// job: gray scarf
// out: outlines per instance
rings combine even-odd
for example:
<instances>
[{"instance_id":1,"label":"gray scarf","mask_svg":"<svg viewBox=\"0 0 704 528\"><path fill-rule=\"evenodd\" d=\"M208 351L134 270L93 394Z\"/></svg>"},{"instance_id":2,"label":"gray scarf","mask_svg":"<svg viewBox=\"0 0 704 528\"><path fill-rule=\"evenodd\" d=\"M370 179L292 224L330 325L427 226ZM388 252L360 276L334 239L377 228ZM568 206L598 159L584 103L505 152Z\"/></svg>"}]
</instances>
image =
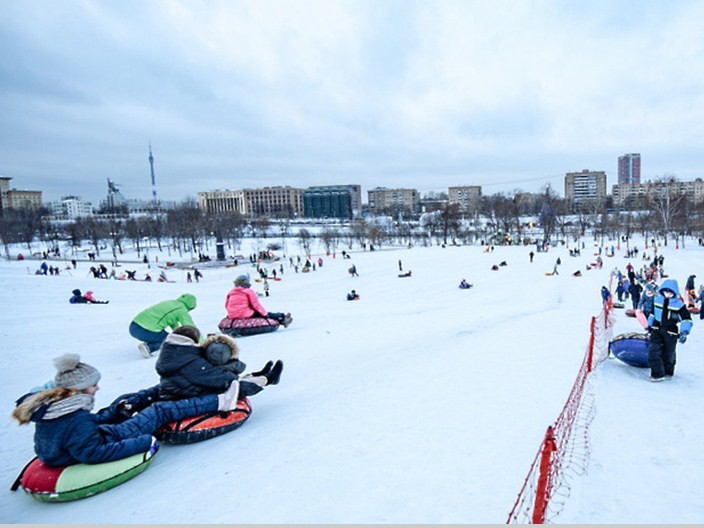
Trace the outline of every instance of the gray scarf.
<instances>
[{"instance_id":1,"label":"gray scarf","mask_svg":"<svg viewBox=\"0 0 704 528\"><path fill-rule=\"evenodd\" d=\"M84 409L90 412L94 406L94 396L86 393L78 393L74 395L51 404L49 408L42 418L44 420L50 420L57 419L81 409Z\"/></svg>"}]
</instances>

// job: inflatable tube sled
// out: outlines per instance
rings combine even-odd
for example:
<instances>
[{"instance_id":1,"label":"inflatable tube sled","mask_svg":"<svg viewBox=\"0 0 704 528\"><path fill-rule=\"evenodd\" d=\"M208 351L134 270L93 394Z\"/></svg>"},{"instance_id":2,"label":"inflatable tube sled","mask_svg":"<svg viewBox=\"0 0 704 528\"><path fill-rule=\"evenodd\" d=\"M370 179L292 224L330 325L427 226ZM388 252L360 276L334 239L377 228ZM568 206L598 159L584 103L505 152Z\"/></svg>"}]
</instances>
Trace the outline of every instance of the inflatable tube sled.
<instances>
[{"instance_id":1,"label":"inflatable tube sled","mask_svg":"<svg viewBox=\"0 0 704 528\"><path fill-rule=\"evenodd\" d=\"M21 486L24 491L36 499L45 502L65 502L85 498L108 490L119 485L144 471L149 465L155 456L147 452L136 454L126 458L110 462L95 464L78 464L65 467L54 467L44 464L37 456L25 467L12 488L13 492Z\"/></svg>"},{"instance_id":2,"label":"inflatable tube sled","mask_svg":"<svg viewBox=\"0 0 704 528\"><path fill-rule=\"evenodd\" d=\"M621 309L625 308L625 303L619 301L615 301L612 305L614 309L615 308Z\"/></svg>"},{"instance_id":3,"label":"inflatable tube sled","mask_svg":"<svg viewBox=\"0 0 704 528\"><path fill-rule=\"evenodd\" d=\"M224 434L238 428L247 421L251 413L251 407L248 400L245 398L238 401L235 410L224 412L217 411L169 423L159 428L154 434L160 441L173 444L184 444L202 441Z\"/></svg>"},{"instance_id":4,"label":"inflatable tube sled","mask_svg":"<svg viewBox=\"0 0 704 528\"><path fill-rule=\"evenodd\" d=\"M609 350L616 358L629 365L640 368L644 368L649 367L648 358L649 337L647 333L628 332L617 336L609 343Z\"/></svg>"},{"instance_id":5,"label":"inflatable tube sled","mask_svg":"<svg viewBox=\"0 0 704 528\"><path fill-rule=\"evenodd\" d=\"M636 316L636 310L634 309L626 309L625 311L625 315L629 317L635 318Z\"/></svg>"},{"instance_id":6,"label":"inflatable tube sled","mask_svg":"<svg viewBox=\"0 0 704 528\"><path fill-rule=\"evenodd\" d=\"M239 318L231 319L225 316L218 325L221 332L233 337L240 337L273 332L279 328L280 323L274 319L258 317L254 318Z\"/></svg>"}]
</instances>

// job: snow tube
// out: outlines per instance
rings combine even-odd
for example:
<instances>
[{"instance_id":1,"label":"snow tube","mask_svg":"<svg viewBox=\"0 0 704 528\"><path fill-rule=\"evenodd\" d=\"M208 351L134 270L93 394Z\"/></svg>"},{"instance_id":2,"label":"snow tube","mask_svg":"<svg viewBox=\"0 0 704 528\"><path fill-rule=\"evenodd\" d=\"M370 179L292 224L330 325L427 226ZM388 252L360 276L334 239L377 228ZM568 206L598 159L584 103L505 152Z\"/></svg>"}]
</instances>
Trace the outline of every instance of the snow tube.
<instances>
[{"instance_id":1,"label":"snow tube","mask_svg":"<svg viewBox=\"0 0 704 528\"><path fill-rule=\"evenodd\" d=\"M621 309L625 308L625 303L619 301L615 301L612 306L615 308Z\"/></svg>"},{"instance_id":2,"label":"snow tube","mask_svg":"<svg viewBox=\"0 0 704 528\"><path fill-rule=\"evenodd\" d=\"M609 343L609 350L616 358L629 365L641 368L649 367L648 358L649 337L647 333L628 332L617 336Z\"/></svg>"},{"instance_id":3,"label":"snow tube","mask_svg":"<svg viewBox=\"0 0 704 528\"><path fill-rule=\"evenodd\" d=\"M629 317L635 318L636 316L636 310L634 309L626 309L625 311L625 315Z\"/></svg>"},{"instance_id":4,"label":"snow tube","mask_svg":"<svg viewBox=\"0 0 704 528\"><path fill-rule=\"evenodd\" d=\"M29 494L36 499L45 502L63 502L75 500L91 496L108 490L119 485L144 471L149 465L155 456L148 452L136 454L126 458L110 462L95 464L78 464L65 467L53 467L45 464L36 456L25 468L12 489L15 490L20 486Z\"/></svg>"},{"instance_id":5,"label":"snow tube","mask_svg":"<svg viewBox=\"0 0 704 528\"><path fill-rule=\"evenodd\" d=\"M236 318L232 319L225 317L219 322L218 327L222 333L235 337L240 337L253 335L272 332L276 331L279 327L280 323L274 319L258 317L250 318Z\"/></svg>"},{"instance_id":6,"label":"snow tube","mask_svg":"<svg viewBox=\"0 0 704 528\"><path fill-rule=\"evenodd\" d=\"M176 444L184 444L202 441L224 434L238 428L246 422L251 413L251 407L249 401L245 398L238 401L235 410L224 412L217 411L168 423L156 430L154 434L161 442Z\"/></svg>"}]
</instances>

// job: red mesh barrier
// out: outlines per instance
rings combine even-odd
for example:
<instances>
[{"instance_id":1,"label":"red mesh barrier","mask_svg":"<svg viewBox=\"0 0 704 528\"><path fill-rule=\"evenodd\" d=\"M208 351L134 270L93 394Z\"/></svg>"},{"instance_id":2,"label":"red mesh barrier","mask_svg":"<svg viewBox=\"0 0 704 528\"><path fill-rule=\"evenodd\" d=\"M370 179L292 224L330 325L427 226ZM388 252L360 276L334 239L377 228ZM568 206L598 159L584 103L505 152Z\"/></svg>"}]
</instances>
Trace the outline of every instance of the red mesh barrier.
<instances>
[{"instance_id":1,"label":"red mesh barrier","mask_svg":"<svg viewBox=\"0 0 704 528\"><path fill-rule=\"evenodd\" d=\"M614 316L610 302L606 302L598 316L592 318L589 341L583 362L565 405L554 424L548 428L544 439L538 451L507 520L507 524L543 524L549 522L560 512L570 492L569 478L583 473L587 467L589 456L589 442L588 433L595 411L594 398L589 385L590 374L594 368L608 357L609 351L608 346L613 334Z\"/></svg>"}]
</instances>

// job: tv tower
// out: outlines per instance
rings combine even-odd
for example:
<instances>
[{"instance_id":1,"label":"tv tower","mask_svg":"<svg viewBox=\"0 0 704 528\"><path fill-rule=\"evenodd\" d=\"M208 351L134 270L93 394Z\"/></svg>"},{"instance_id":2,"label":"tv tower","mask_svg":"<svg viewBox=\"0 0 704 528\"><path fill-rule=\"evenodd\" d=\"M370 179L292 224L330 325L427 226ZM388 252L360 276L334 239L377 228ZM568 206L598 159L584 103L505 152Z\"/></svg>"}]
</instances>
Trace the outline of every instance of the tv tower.
<instances>
[{"instance_id":1,"label":"tv tower","mask_svg":"<svg viewBox=\"0 0 704 528\"><path fill-rule=\"evenodd\" d=\"M155 179L154 164L154 159L151 148L151 142L149 145L149 160L151 171L152 195L152 200L155 205L158 203Z\"/></svg>"}]
</instances>

